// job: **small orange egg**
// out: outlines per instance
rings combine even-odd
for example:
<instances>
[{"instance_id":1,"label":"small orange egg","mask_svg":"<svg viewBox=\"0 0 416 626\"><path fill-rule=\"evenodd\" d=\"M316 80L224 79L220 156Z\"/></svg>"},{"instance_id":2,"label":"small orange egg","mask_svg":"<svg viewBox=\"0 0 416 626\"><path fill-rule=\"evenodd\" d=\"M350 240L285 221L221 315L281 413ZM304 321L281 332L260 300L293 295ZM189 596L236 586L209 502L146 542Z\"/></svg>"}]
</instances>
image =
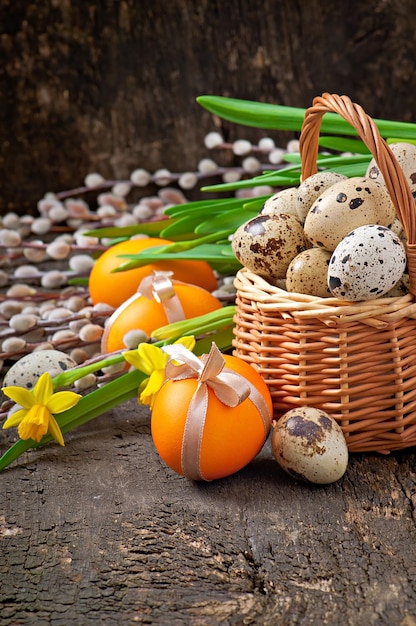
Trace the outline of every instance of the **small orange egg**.
<instances>
[{"instance_id":1,"label":"small orange egg","mask_svg":"<svg viewBox=\"0 0 416 626\"><path fill-rule=\"evenodd\" d=\"M240 470L252 460L262 449L270 429L272 416L272 403L269 390L262 377L249 364L234 356L224 355L225 367L241 375L253 385L263 397L267 410L267 429L256 405L249 397L235 407L226 406L215 395L212 389L208 387L208 401L199 457L200 470L204 480L212 480L228 476ZM156 396L151 415L151 432L156 449L165 463L178 474L184 475L182 467L182 446L188 409L198 383L196 378L188 378L181 380L166 380Z\"/></svg>"},{"instance_id":2,"label":"small orange egg","mask_svg":"<svg viewBox=\"0 0 416 626\"><path fill-rule=\"evenodd\" d=\"M101 351L107 353L126 348L123 339L127 332L139 328L149 335L154 330L169 323L168 318L162 303L157 302L154 298L150 299L137 292L117 309L108 320L102 338ZM189 284L181 284L173 282L173 288L182 306L185 319L190 319L221 308L221 302L208 291L197 286Z\"/></svg>"},{"instance_id":3,"label":"small orange egg","mask_svg":"<svg viewBox=\"0 0 416 626\"><path fill-rule=\"evenodd\" d=\"M104 303L116 308L136 292L143 277L150 274L155 270L160 271L172 271L174 279L200 286L209 291L214 291L217 287L217 282L213 271L209 264L204 261L178 260L158 261L148 265L121 272L114 273L114 270L130 260L119 256L137 254L147 248L170 244L172 242L163 238L146 238L126 240L108 248L95 262L90 273L88 287L93 304Z\"/></svg>"}]
</instances>

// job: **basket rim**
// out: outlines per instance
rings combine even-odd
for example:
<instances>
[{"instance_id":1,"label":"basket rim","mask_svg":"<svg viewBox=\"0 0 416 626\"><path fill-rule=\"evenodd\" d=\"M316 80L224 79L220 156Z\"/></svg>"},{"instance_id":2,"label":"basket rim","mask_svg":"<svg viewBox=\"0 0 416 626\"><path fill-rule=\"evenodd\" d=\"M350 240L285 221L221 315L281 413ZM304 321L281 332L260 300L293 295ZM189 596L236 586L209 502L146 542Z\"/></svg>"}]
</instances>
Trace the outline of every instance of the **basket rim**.
<instances>
[{"instance_id":1,"label":"basket rim","mask_svg":"<svg viewBox=\"0 0 416 626\"><path fill-rule=\"evenodd\" d=\"M317 317L331 324L344 324L359 321L381 328L405 318L416 319L416 304L411 293L402 296L392 297L383 297L371 300L352 302L331 297L326 298L295 292L289 292L277 286L271 284L265 279L244 267L237 272L234 282L239 302L246 300L251 307L266 314L281 313L304 319Z\"/></svg>"}]
</instances>

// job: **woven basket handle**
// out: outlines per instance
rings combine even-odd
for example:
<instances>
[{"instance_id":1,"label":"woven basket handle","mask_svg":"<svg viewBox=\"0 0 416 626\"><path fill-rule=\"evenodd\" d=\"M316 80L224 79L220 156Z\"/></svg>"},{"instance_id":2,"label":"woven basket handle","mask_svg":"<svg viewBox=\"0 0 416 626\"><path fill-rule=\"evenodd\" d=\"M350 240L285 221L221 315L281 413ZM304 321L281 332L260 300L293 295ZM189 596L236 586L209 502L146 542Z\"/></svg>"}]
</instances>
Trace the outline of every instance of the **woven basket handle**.
<instances>
[{"instance_id":1,"label":"woven basket handle","mask_svg":"<svg viewBox=\"0 0 416 626\"><path fill-rule=\"evenodd\" d=\"M372 154L379 168L399 218L403 226L407 240L406 246L410 286L410 291L416 299L416 207L409 185L403 172L389 146L381 136L375 123L358 104L353 103L347 96L325 93L313 99L312 107L307 109L301 131L299 148L302 165L302 181L317 172L318 143L322 117L327 112L337 113L353 127Z\"/></svg>"}]
</instances>

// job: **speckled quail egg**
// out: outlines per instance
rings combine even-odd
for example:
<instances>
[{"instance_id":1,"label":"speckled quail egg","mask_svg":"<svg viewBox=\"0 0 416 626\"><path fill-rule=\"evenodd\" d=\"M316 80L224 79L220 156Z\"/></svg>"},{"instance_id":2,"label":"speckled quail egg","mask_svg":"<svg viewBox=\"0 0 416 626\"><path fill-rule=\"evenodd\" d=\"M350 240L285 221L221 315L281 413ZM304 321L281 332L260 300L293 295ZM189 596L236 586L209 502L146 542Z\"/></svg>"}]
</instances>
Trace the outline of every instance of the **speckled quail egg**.
<instances>
[{"instance_id":1,"label":"speckled quail egg","mask_svg":"<svg viewBox=\"0 0 416 626\"><path fill-rule=\"evenodd\" d=\"M305 234L315 246L324 247L332 252L347 233L356 228L368 224L379 224L389 227L395 219L395 210L390 197L384 185L363 177L353 177L334 184L321 194L311 208L306 217L304 225Z\"/></svg>"},{"instance_id":2,"label":"speckled quail egg","mask_svg":"<svg viewBox=\"0 0 416 626\"><path fill-rule=\"evenodd\" d=\"M344 474L348 465L348 449L344 434L336 421L324 411L306 405L305 407L291 409L281 417L278 421L273 423L272 437L271 441L273 454L276 460L285 471L295 478L307 482L319 484L328 484L339 480Z\"/></svg>"},{"instance_id":3,"label":"speckled quail egg","mask_svg":"<svg viewBox=\"0 0 416 626\"><path fill-rule=\"evenodd\" d=\"M400 298L409 294L410 290L410 281L409 274L404 273L400 277L396 284L388 292L383 295L384 298Z\"/></svg>"},{"instance_id":4,"label":"speckled quail egg","mask_svg":"<svg viewBox=\"0 0 416 626\"><path fill-rule=\"evenodd\" d=\"M406 235L402 224L399 218L398 219L397 215L393 222L389 227L393 232L397 234L403 243L405 243L406 239Z\"/></svg>"},{"instance_id":5,"label":"speckled quail egg","mask_svg":"<svg viewBox=\"0 0 416 626\"><path fill-rule=\"evenodd\" d=\"M400 142L389 145L398 163L402 169L412 192L416 192L416 145L404 142ZM384 185L384 179L374 158L369 163L365 176Z\"/></svg>"},{"instance_id":6,"label":"speckled quail egg","mask_svg":"<svg viewBox=\"0 0 416 626\"><path fill-rule=\"evenodd\" d=\"M32 389L41 375L46 371L53 377L75 366L76 362L67 354L61 351L50 349L35 351L24 356L14 363L7 372L4 378L3 386L20 386L28 389Z\"/></svg>"},{"instance_id":7,"label":"speckled quail egg","mask_svg":"<svg viewBox=\"0 0 416 626\"><path fill-rule=\"evenodd\" d=\"M400 278L398 282L383 296L386 297L400 297L405 296L409 294L410 283L410 279L408 273L404 273Z\"/></svg>"},{"instance_id":8,"label":"speckled quail egg","mask_svg":"<svg viewBox=\"0 0 416 626\"><path fill-rule=\"evenodd\" d=\"M305 236L301 223L295 216L281 213L273 215L258 215L240 226L234 233L231 242L233 252L238 261L250 270L274 284L277 280L285 278L287 268L291 260L303 250L312 246Z\"/></svg>"},{"instance_id":9,"label":"speckled quail egg","mask_svg":"<svg viewBox=\"0 0 416 626\"><path fill-rule=\"evenodd\" d=\"M290 262L286 275L286 287L287 291L307 294L319 297L326 297L331 296L327 281L328 266L332 253L322 248L312 248L302 252L298 255Z\"/></svg>"},{"instance_id":10,"label":"speckled quail egg","mask_svg":"<svg viewBox=\"0 0 416 626\"><path fill-rule=\"evenodd\" d=\"M377 298L387 293L397 282L403 274L406 266L406 254L405 249L399 237L389 229L383 226L374 224L359 227L350 232L338 245L332 254L328 270L328 285L332 294L336 297L351 301L369 300Z\"/></svg>"},{"instance_id":11,"label":"speckled quail egg","mask_svg":"<svg viewBox=\"0 0 416 626\"><path fill-rule=\"evenodd\" d=\"M266 200L260 212L261 215L272 215L278 213L284 213L293 215L298 217L296 204L297 198L297 187L292 187L283 189L278 192Z\"/></svg>"},{"instance_id":12,"label":"speckled quail egg","mask_svg":"<svg viewBox=\"0 0 416 626\"><path fill-rule=\"evenodd\" d=\"M347 178L346 176L332 171L321 171L323 172L318 172L305 179L299 186L297 192L296 206L297 214L301 222L304 223L307 214L318 197L327 189L336 183Z\"/></svg>"}]
</instances>

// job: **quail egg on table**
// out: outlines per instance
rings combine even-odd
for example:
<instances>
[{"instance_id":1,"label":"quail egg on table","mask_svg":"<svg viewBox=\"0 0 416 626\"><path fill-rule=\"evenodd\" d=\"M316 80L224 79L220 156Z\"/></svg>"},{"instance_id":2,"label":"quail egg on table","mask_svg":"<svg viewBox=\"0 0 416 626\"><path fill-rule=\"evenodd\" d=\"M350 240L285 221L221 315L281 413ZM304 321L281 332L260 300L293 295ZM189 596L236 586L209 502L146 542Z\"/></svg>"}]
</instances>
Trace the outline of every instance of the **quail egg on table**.
<instances>
[{"instance_id":1,"label":"quail egg on table","mask_svg":"<svg viewBox=\"0 0 416 626\"><path fill-rule=\"evenodd\" d=\"M276 460L285 471L295 478L307 482L319 484L328 484L339 480L345 473L348 463L348 449L345 437L340 426L332 417L322 410L308 406L291 409L281 417L278 421L273 423L272 437L271 441L273 454Z\"/></svg>"},{"instance_id":2,"label":"quail egg on table","mask_svg":"<svg viewBox=\"0 0 416 626\"><path fill-rule=\"evenodd\" d=\"M244 223L235 231L231 241L233 253L239 262L253 272L272 283L286 277L286 270L291 260L303 250L310 248L311 244L306 237L301 223L295 216L284 213L269 215L259 215Z\"/></svg>"},{"instance_id":3,"label":"quail egg on table","mask_svg":"<svg viewBox=\"0 0 416 626\"><path fill-rule=\"evenodd\" d=\"M391 230L383 226L374 224L359 227L350 232L338 245L332 254L328 269L328 286L332 294L338 298L351 301L369 300L377 298L389 292L399 280L403 274L406 266L406 254L405 249L399 237Z\"/></svg>"},{"instance_id":4,"label":"quail egg on table","mask_svg":"<svg viewBox=\"0 0 416 626\"><path fill-rule=\"evenodd\" d=\"M305 234L314 245L333 251L338 244L351 230L367 224L378 224L388 227L393 223L396 215L394 206L385 186L370 179L362 177L355 177L348 179L342 180L330 187L319 196L307 214L304 225Z\"/></svg>"},{"instance_id":5,"label":"quail egg on table","mask_svg":"<svg viewBox=\"0 0 416 626\"><path fill-rule=\"evenodd\" d=\"M24 356L14 363L7 372L4 378L3 386L16 386L25 387L31 390L35 385L37 381L44 372L48 372L53 377L77 365L75 361L67 354L61 351L52 349L35 351Z\"/></svg>"}]
</instances>

